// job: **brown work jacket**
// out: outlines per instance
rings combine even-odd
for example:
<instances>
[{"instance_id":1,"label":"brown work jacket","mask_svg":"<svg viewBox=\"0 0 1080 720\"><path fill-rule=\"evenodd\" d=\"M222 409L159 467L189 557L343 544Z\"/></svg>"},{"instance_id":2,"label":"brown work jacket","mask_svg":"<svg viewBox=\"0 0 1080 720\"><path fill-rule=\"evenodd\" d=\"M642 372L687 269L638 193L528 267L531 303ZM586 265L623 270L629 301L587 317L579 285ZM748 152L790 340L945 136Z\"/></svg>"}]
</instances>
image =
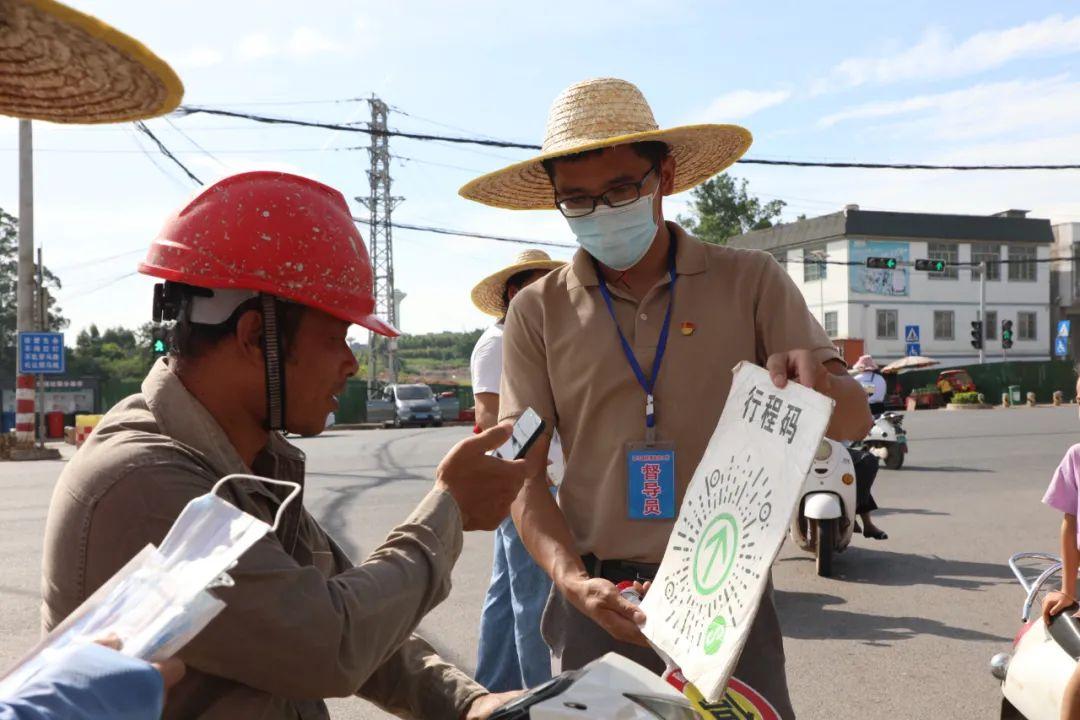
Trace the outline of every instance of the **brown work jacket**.
<instances>
[{"instance_id":1,"label":"brown work jacket","mask_svg":"<svg viewBox=\"0 0 1080 720\"><path fill-rule=\"evenodd\" d=\"M450 592L450 571L462 548L462 518L453 498L433 490L365 561L356 566L302 506L302 495L289 506L278 530L256 543L230 572L236 586L214 590L228 606L179 656L188 664L188 675L168 694L165 719L321 720L330 717L323 699L357 694L403 717L457 719L484 689L457 668L441 659L427 642L412 633L420 620ZM220 477L233 473L250 473L303 484L305 455L275 433L249 469L212 416L186 389L164 360L159 361L144 380L141 393L127 398L110 411L61 474L49 507L44 548L42 622L46 632L57 625L147 543L159 544L186 503L207 492ZM239 480L222 491L237 507L271 524L281 498L270 485Z\"/></svg>"}]
</instances>

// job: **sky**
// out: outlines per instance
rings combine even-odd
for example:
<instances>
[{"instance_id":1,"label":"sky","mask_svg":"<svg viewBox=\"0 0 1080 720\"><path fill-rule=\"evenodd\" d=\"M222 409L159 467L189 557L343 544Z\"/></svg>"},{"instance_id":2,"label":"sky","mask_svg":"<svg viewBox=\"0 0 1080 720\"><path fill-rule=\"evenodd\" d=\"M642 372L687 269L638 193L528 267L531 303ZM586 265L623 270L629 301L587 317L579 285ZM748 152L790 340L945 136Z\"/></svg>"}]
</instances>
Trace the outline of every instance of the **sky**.
<instances>
[{"instance_id":1,"label":"sky","mask_svg":"<svg viewBox=\"0 0 1080 720\"><path fill-rule=\"evenodd\" d=\"M747 158L932 163L1080 163L1080 4L1061 2L733 2L674 0L666 2L440 2L433 0L283 2L246 0L149 3L132 0L74 0L71 4L140 39L173 66L186 85L185 104L336 123L367 120L372 93L392 106L388 124L394 129L541 143L549 104L564 87L589 77L618 76L639 85L662 127L701 122L741 123L755 135ZM198 190L196 185L128 125L73 127L35 122L35 239L63 283L59 304L70 321L68 344L87 325L134 327L150 320L152 280L132 273L166 216ZM764 200L785 200L784 220L827 214L853 202L865 209L984 214L1020 207L1055 223L1080 221L1080 172L897 172L736 165L731 171ZM149 127L204 182L247 169L279 168L314 177L352 197L368 194L366 136L193 115L150 120ZM561 243L574 243L565 222L556 211L505 212L462 200L456 190L469 179L530 156L528 152L391 138L393 193L405 199L393 213L394 221ZM523 246L398 229L394 234L396 286L405 293L399 325L407 333L472 330L490 322L468 300L472 285L510 262ZM0 117L0 207L14 214L18 205L17 122ZM667 218L686 211L687 193L666 200Z\"/></svg>"}]
</instances>

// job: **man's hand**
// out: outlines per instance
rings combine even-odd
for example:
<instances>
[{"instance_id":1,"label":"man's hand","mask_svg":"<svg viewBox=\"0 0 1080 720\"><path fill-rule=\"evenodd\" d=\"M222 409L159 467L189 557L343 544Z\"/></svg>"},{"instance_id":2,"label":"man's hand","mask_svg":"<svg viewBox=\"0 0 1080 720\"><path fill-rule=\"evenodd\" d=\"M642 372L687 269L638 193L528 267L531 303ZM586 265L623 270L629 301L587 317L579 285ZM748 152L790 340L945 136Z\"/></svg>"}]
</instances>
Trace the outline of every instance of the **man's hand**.
<instances>
[{"instance_id":1,"label":"man's hand","mask_svg":"<svg viewBox=\"0 0 1080 720\"><path fill-rule=\"evenodd\" d=\"M832 374L828 370L823 363L816 360L810 350L792 350L787 352L776 353L770 356L766 363L766 367L772 378L774 385L782 390L790 379L795 380L799 383L820 393L830 395Z\"/></svg>"},{"instance_id":2,"label":"man's hand","mask_svg":"<svg viewBox=\"0 0 1080 720\"><path fill-rule=\"evenodd\" d=\"M490 693L479 697L472 702L466 714L463 716L464 720L485 720L498 708L523 694L523 691L511 691L502 693Z\"/></svg>"},{"instance_id":3,"label":"man's hand","mask_svg":"<svg viewBox=\"0 0 1080 720\"><path fill-rule=\"evenodd\" d=\"M1073 598L1060 591L1054 591L1047 594L1043 602L1042 613L1044 621L1048 626L1053 617L1059 614L1076 602Z\"/></svg>"},{"instance_id":4,"label":"man's hand","mask_svg":"<svg viewBox=\"0 0 1080 720\"><path fill-rule=\"evenodd\" d=\"M567 599L581 612L605 629L614 639L643 646L649 645L638 627L645 622L645 616L638 606L621 596L613 583L603 578L580 578L569 582L562 590Z\"/></svg>"},{"instance_id":5,"label":"man's hand","mask_svg":"<svg viewBox=\"0 0 1080 720\"><path fill-rule=\"evenodd\" d=\"M508 461L489 456L486 452L499 448L510 436L513 424L508 422L463 440L453 447L438 466L436 473L436 487L450 492L460 509L465 530L494 530L509 514L510 505L517 496L525 480L526 465L524 460Z\"/></svg>"}]
</instances>

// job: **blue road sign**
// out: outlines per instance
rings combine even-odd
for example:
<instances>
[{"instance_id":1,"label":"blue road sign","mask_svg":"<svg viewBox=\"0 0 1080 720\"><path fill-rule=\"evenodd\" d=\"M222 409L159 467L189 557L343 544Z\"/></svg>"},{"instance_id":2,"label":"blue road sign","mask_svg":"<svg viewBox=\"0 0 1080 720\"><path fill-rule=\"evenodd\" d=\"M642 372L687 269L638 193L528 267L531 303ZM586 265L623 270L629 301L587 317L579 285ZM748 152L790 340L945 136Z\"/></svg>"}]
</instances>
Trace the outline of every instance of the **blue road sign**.
<instances>
[{"instance_id":1,"label":"blue road sign","mask_svg":"<svg viewBox=\"0 0 1080 720\"><path fill-rule=\"evenodd\" d=\"M908 344L920 344L920 325L907 325L905 328L905 342Z\"/></svg>"},{"instance_id":2,"label":"blue road sign","mask_svg":"<svg viewBox=\"0 0 1080 720\"><path fill-rule=\"evenodd\" d=\"M63 338L63 333L43 332L20 332L18 336L18 373L25 374L63 374L65 370L65 358Z\"/></svg>"},{"instance_id":3,"label":"blue road sign","mask_svg":"<svg viewBox=\"0 0 1080 720\"><path fill-rule=\"evenodd\" d=\"M918 343L908 343L906 347L906 352L907 356L921 356L921 345Z\"/></svg>"},{"instance_id":4,"label":"blue road sign","mask_svg":"<svg viewBox=\"0 0 1080 720\"><path fill-rule=\"evenodd\" d=\"M1057 331L1056 338L1067 338L1070 336L1071 328L1071 320L1060 320L1057 324Z\"/></svg>"},{"instance_id":5,"label":"blue road sign","mask_svg":"<svg viewBox=\"0 0 1080 720\"><path fill-rule=\"evenodd\" d=\"M1055 356L1060 357L1064 357L1068 355L1068 339L1064 337L1057 337L1055 340Z\"/></svg>"}]
</instances>

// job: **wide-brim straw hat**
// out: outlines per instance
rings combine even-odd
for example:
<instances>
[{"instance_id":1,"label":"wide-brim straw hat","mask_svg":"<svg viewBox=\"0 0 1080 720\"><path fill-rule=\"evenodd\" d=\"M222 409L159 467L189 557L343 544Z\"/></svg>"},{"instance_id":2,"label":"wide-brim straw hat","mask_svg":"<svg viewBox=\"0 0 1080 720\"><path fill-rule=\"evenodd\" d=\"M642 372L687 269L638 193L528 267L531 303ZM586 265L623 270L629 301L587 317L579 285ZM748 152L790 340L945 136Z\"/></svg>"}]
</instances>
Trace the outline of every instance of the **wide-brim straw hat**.
<instances>
[{"instance_id":1,"label":"wide-brim straw hat","mask_svg":"<svg viewBox=\"0 0 1080 720\"><path fill-rule=\"evenodd\" d=\"M92 124L139 120L168 113L178 106L183 94L183 85L174 71L161 59L139 42L97 19L52 0L0 0L0 114L21 118L64 123Z\"/></svg>"},{"instance_id":2,"label":"wide-brim straw hat","mask_svg":"<svg viewBox=\"0 0 1080 720\"><path fill-rule=\"evenodd\" d=\"M503 298L507 281L516 274L527 271L538 270L550 271L563 266L566 262L553 260L545 251L531 249L522 252L517 256L512 264L481 280L472 290L471 298L475 306L484 313L499 318L505 316L507 308Z\"/></svg>"},{"instance_id":3,"label":"wide-brim straw hat","mask_svg":"<svg viewBox=\"0 0 1080 720\"><path fill-rule=\"evenodd\" d=\"M555 100L549 112L545 136L540 155L478 178L463 186L459 192L463 197L491 206L507 209L553 209L555 205L552 185L543 165L543 161L591 150L647 141L665 142L675 162L674 192L678 193L694 187L722 171L741 157L750 146L753 136L741 126L722 124L702 124L659 129L651 109L641 92L635 85L621 79L601 78L577 83L563 91Z\"/></svg>"}]
</instances>

